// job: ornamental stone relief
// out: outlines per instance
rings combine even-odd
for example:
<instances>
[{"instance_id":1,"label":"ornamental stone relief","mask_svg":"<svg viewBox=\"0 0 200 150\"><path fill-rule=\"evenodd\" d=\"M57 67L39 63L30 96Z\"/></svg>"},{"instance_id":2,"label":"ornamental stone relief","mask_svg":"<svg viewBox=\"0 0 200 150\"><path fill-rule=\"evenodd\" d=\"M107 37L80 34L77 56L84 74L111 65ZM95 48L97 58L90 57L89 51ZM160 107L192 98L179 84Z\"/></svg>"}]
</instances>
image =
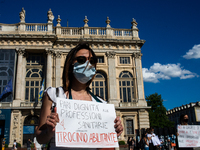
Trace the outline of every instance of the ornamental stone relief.
<instances>
[{"instance_id":1,"label":"ornamental stone relief","mask_svg":"<svg viewBox=\"0 0 200 150\"><path fill-rule=\"evenodd\" d=\"M141 58L143 54L139 52L137 53L133 53L133 57L138 59L142 59Z\"/></svg>"},{"instance_id":2,"label":"ornamental stone relief","mask_svg":"<svg viewBox=\"0 0 200 150\"><path fill-rule=\"evenodd\" d=\"M16 48L16 51L18 55L24 55L25 53L25 49L23 48Z\"/></svg>"},{"instance_id":3,"label":"ornamental stone relief","mask_svg":"<svg viewBox=\"0 0 200 150\"><path fill-rule=\"evenodd\" d=\"M53 55L54 54L54 50L48 49L48 48L45 50L47 55Z\"/></svg>"},{"instance_id":4,"label":"ornamental stone relief","mask_svg":"<svg viewBox=\"0 0 200 150\"><path fill-rule=\"evenodd\" d=\"M12 134L12 138L15 139L17 138L17 134L19 130L19 121L20 123L19 118L19 114L13 114L13 123Z\"/></svg>"},{"instance_id":5,"label":"ornamental stone relief","mask_svg":"<svg viewBox=\"0 0 200 150\"><path fill-rule=\"evenodd\" d=\"M115 58L116 52L106 52L106 56L109 58Z\"/></svg>"},{"instance_id":6,"label":"ornamental stone relief","mask_svg":"<svg viewBox=\"0 0 200 150\"><path fill-rule=\"evenodd\" d=\"M56 58L61 58L62 56L62 52L60 51L56 51L55 54Z\"/></svg>"}]
</instances>

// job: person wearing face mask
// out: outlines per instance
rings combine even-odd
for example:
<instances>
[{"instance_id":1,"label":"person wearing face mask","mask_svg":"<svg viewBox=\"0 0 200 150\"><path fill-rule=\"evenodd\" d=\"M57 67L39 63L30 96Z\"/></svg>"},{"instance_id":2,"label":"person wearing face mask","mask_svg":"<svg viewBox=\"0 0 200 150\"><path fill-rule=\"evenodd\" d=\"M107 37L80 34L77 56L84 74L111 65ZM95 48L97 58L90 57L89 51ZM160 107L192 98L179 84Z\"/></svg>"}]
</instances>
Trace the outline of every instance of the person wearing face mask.
<instances>
[{"instance_id":1,"label":"person wearing face mask","mask_svg":"<svg viewBox=\"0 0 200 150\"><path fill-rule=\"evenodd\" d=\"M90 48L88 43L81 42L74 48L69 52L66 58L63 70L63 74L62 79L63 86L56 88L52 87L48 87L45 91L43 98L39 123L36 133L37 141L41 144L47 144L50 140L50 149L57 150L63 149L68 150L72 149L74 150L78 149L81 150L83 149L96 150L96 148L85 148L55 147L55 129L56 125L59 121L59 117L57 113L56 102L57 97L74 100L72 99L80 100L91 101L95 102L106 103L104 100L94 95L90 90L89 86L94 78L96 71L97 58L95 54L91 48ZM120 136L123 131L123 127L119 117L114 120L115 125L114 125L117 136Z\"/></svg>"},{"instance_id":2,"label":"person wearing face mask","mask_svg":"<svg viewBox=\"0 0 200 150\"><path fill-rule=\"evenodd\" d=\"M157 147L153 145L153 141L152 138L156 136L154 133L154 129L155 128L151 127L150 128L148 131L147 138L149 142L149 150L155 150L156 148Z\"/></svg>"},{"instance_id":3,"label":"person wearing face mask","mask_svg":"<svg viewBox=\"0 0 200 150\"><path fill-rule=\"evenodd\" d=\"M180 125L188 125L188 122L189 118L187 114L182 114L180 117ZM182 147L179 147L177 138L178 138L179 135L177 131L177 136L176 141L177 145L176 143L177 147L177 150L183 150L181 149L188 150L193 150L193 148L185 147L186 148ZM178 129L179 124L177 127Z\"/></svg>"}]
</instances>

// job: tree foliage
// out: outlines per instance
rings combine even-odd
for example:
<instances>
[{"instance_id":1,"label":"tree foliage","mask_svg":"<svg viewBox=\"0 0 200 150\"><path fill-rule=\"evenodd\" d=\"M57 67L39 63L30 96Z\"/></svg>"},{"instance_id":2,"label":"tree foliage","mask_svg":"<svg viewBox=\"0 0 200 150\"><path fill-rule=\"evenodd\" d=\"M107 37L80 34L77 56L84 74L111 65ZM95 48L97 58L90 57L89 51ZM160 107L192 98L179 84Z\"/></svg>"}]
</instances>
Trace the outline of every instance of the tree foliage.
<instances>
[{"instance_id":1,"label":"tree foliage","mask_svg":"<svg viewBox=\"0 0 200 150\"><path fill-rule=\"evenodd\" d=\"M167 127L173 127L173 122L169 121L168 116L167 118L166 111L167 111L163 104L163 98L162 100L161 95L159 95L157 93L153 94L152 94L148 96L146 96L147 105L152 107L151 108L149 111L149 115L150 125L152 127L162 127L160 128Z\"/></svg>"}]
</instances>

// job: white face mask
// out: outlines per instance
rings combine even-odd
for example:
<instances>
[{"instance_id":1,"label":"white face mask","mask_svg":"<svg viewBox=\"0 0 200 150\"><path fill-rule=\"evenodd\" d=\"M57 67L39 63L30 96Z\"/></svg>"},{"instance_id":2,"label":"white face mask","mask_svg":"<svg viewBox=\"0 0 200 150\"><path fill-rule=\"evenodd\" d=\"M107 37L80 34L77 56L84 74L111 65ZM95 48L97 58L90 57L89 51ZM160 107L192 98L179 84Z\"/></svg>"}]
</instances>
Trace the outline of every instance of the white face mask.
<instances>
[{"instance_id":1,"label":"white face mask","mask_svg":"<svg viewBox=\"0 0 200 150\"><path fill-rule=\"evenodd\" d=\"M80 83L84 84L91 80L94 75L95 75L96 71L95 67L89 63L88 64L88 59L84 64L80 64L77 62L75 63L73 69L73 73L75 77Z\"/></svg>"}]
</instances>

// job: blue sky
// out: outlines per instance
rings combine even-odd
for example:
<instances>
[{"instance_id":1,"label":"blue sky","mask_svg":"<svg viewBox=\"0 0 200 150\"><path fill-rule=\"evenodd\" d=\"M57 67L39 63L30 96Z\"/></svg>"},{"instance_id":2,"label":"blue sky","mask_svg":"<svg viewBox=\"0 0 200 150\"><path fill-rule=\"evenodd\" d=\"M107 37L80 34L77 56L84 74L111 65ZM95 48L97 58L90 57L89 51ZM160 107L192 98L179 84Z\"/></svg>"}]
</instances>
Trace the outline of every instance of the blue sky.
<instances>
[{"instance_id":1,"label":"blue sky","mask_svg":"<svg viewBox=\"0 0 200 150\"><path fill-rule=\"evenodd\" d=\"M46 1L40 0L0 0L0 23L6 23L8 24L20 22L19 13L23 6L26 11L26 16L25 21L28 23L47 23L47 12L50 7L55 17L54 26L56 23L57 16L60 15L62 26L67 26L67 19L69 27L83 27L84 23L83 20L86 15L89 20L88 25L91 27L103 27L107 26L105 22L107 15L111 21L110 25L114 28L126 28L130 29L132 18L135 18L138 23L139 33L139 37L147 41L142 48L143 55L142 59L144 82L145 95L147 96L156 92L162 96L164 105L168 110L191 102L195 102L200 100L199 96L200 84L200 32L200 8L199 10L200 0L114 0L64 0L50 0Z\"/></svg>"}]
</instances>

